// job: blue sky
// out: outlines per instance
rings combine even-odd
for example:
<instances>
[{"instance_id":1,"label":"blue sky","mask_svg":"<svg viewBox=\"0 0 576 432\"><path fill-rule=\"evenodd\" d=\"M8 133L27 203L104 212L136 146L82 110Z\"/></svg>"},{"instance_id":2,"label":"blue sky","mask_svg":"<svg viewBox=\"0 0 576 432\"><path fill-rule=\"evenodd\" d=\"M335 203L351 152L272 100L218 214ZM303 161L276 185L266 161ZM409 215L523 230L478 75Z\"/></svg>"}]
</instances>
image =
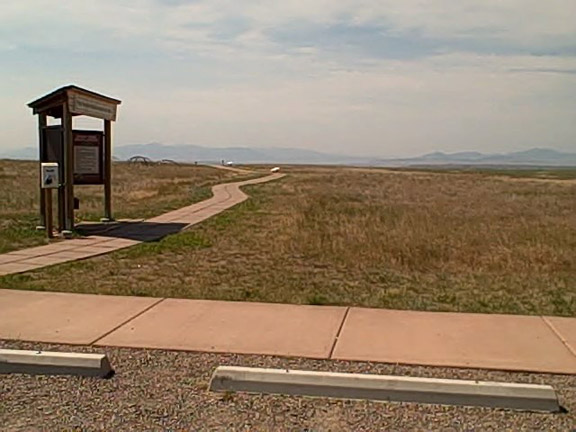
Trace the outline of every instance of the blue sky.
<instances>
[{"instance_id":1,"label":"blue sky","mask_svg":"<svg viewBox=\"0 0 576 432\"><path fill-rule=\"evenodd\" d=\"M36 145L36 123L25 103L60 86L72 83L122 99L115 131L115 145L156 142L213 146L299 147L338 153L379 156L407 156L433 151L477 150L487 152L522 150L538 146L576 152L576 3L572 0L404 0L273 1L177 0L113 0L85 1L3 0L0 6L0 111L4 129L0 142L0 150ZM93 122L78 118L77 127L93 127Z\"/></svg>"}]
</instances>

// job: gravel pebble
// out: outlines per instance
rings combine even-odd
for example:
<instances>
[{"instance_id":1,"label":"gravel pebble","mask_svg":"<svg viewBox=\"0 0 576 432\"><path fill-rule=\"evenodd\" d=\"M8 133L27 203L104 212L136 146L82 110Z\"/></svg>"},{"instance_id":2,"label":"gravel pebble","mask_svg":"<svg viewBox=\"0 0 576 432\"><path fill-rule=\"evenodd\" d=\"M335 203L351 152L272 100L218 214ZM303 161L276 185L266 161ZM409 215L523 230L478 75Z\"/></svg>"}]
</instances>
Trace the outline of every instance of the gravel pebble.
<instances>
[{"instance_id":1,"label":"gravel pebble","mask_svg":"<svg viewBox=\"0 0 576 432\"><path fill-rule=\"evenodd\" d=\"M503 430L526 431L572 431L576 429L576 376L503 372L495 371L424 367L358 362L331 361L263 356L182 352L118 348L101 348L0 341L2 348L84 352L107 352L117 373L112 379L106 380L83 377L7 375L0 376L0 431L49 431L70 430L93 431L172 431L195 430L226 431L414 431L499 431ZM413 376L549 384L555 388L567 413L553 414L534 413L485 408L343 400L286 396L209 393L207 389L211 374L218 365L228 365L404 375Z\"/></svg>"}]
</instances>

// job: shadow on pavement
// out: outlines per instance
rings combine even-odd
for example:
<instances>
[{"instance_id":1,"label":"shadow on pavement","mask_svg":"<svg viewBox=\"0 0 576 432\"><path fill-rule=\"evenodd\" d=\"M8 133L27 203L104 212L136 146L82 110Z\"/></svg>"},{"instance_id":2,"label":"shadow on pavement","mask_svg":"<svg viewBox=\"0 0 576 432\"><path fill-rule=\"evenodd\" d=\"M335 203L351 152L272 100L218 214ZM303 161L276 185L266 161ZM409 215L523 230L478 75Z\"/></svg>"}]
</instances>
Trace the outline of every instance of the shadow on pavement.
<instances>
[{"instance_id":1,"label":"shadow on pavement","mask_svg":"<svg viewBox=\"0 0 576 432\"><path fill-rule=\"evenodd\" d=\"M97 235L109 237L135 240L145 242L158 240L166 236L180 232L188 224L184 223L163 223L143 222L126 222L104 223L87 223L76 225L76 231L83 236Z\"/></svg>"}]
</instances>

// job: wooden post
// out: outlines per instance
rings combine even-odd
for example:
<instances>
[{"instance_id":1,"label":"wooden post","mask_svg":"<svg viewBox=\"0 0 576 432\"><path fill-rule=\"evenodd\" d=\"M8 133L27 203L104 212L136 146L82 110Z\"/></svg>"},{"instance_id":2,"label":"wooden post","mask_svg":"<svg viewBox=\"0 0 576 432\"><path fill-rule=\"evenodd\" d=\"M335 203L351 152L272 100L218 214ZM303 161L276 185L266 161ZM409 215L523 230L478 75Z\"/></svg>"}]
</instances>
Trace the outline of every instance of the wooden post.
<instances>
[{"instance_id":1,"label":"wooden post","mask_svg":"<svg viewBox=\"0 0 576 432\"><path fill-rule=\"evenodd\" d=\"M112 158L111 141L111 120L104 120L104 190L105 212L105 221L113 221L111 198L111 162Z\"/></svg>"},{"instance_id":2,"label":"wooden post","mask_svg":"<svg viewBox=\"0 0 576 432\"><path fill-rule=\"evenodd\" d=\"M63 181L64 197L64 229L70 231L74 229L74 151L72 132L72 116L70 112L68 102L65 102L63 106L62 126L63 126L64 141L63 145L64 149L64 177Z\"/></svg>"},{"instance_id":3,"label":"wooden post","mask_svg":"<svg viewBox=\"0 0 576 432\"><path fill-rule=\"evenodd\" d=\"M41 163L43 159L43 152L45 145L45 134L44 129L47 124L47 115L44 113L39 113L38 116L39 147L39 173L41 172ZM40 223L38 229L41 229L41 227L46 227L46 216L45 212L46 206L45 201L45 197L42 189L40 189ZM39 174L39 188L42 181Z\"/></svg>"},{"instance_id":4,"label":"wooden post","mask_svg":"<svg viewBox=\"0 0 576 432\"><path fill-rule=\"evenodd\" d=\"M47 188L42 190L43 194L45 197L44 201L45 203L45 227L48 239L53 237L53 219L52 196L52 189Z\"/></svg>"}]
</instances>

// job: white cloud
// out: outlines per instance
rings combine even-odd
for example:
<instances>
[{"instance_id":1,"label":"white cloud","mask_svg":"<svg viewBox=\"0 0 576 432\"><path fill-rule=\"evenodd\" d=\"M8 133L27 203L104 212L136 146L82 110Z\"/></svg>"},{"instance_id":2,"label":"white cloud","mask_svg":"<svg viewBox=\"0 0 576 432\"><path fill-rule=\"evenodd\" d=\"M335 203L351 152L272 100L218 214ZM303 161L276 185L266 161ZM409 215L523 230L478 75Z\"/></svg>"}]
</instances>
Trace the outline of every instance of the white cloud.
<instances>
[{"instance_id":1,"label":"white cloud","mask_svg":"<svg viewBox=\"0 0 576 432\"><path fill-rule=\"evenodd\" d=\"M0 147L16 147L15 143L33 144L36 130L24 103L56 86L74 82L124 99L117 129L117 143L158 141L218 145L292 145L380 155L410 153L434 150L481 149L492 151L546 144L569 150L575 139L576 54L574 25L570 17L576 16L576 2L569 0L534 1L530 0L435 0L401 1L391 0L287 1L279 2L208 0L191 1L115 0L61 2L6 0L0 3L0 52L5 66L0 69L0 111L11 127ZM299 41L295 23L336 33L343 23L353 30L376 29L368 41L378 44L378 28L408 45L438 41L441 51L424 47L406 59L362 47L363 41L325 48L324 40ZM282 41L270 35L280 29L288 35ZM489 55L491 47L499 55Z\"/></svg>"}]
</instances>

